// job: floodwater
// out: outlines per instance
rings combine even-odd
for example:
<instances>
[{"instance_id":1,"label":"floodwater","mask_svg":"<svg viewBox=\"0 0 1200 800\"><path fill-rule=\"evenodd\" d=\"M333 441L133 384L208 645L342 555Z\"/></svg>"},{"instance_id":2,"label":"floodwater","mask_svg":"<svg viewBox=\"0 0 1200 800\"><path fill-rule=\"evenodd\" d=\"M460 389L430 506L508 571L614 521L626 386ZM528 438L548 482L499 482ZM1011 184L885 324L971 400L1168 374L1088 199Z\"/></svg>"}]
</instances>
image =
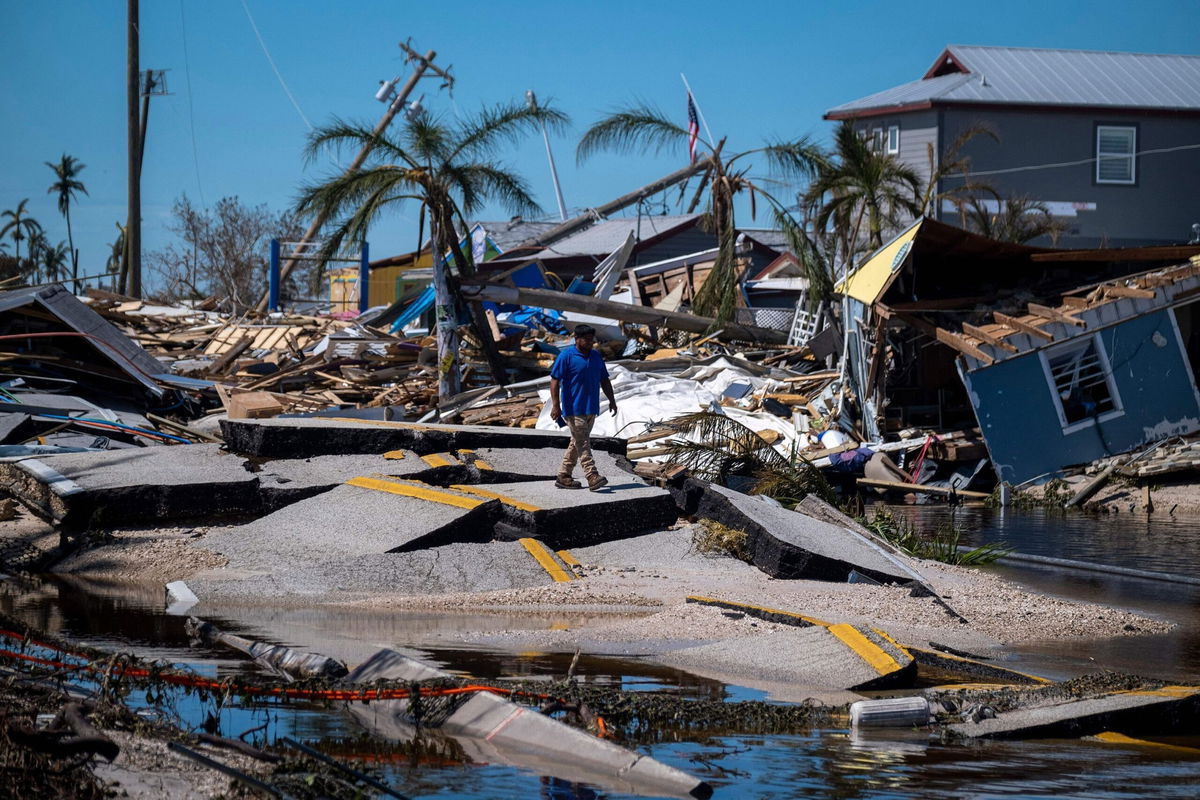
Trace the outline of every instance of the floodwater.
<instances>
[{"instance_id":1,"label":"floodwater","mask_svg":"<svg viewBox=\"0 0 1200 800\"><path fill-rule=\"evenodd\" d=\"M1014 656L1028 658L1030 670L1052 677L1066 677L1093 670L1099 665L1119 671L1190 683L1200 683L1200 585L1144 579L1063 567L1001 563L987 567L1007 579L1046 594L1128 608L1177 623L1177 629L1165 635L1076 644L1065 650L1061 642L1034 643L1014 649ZM990 542L1005 542L1014 552L1065 559L1097 565L1123 567L1200 579L1200 517L1134 514L1101 515L1050 511L1019 511L981 507L907 506L892 509L909 517L920 530L931 530L952 520L963 532L962 545L973 547Z\"/></svg>"},{"instance_id":2,"label":"floodwater","mask_svg":"<svg viewBox=\"0 0 1200 800\"><path fill-rule=\"evenodd\" d=\"M885 730L858 736L841 726L783 735L747 735L734 732L667 732L660 742L634 745L637 750L706 780L716 788L715 798L812 798L884 800L903 798L1057 798L1061 800L1129 800L1133 798L1194 798L1200 795L1200 738L1162 739L1172 747L1109 744L1079 740L944 744L917 732ZM336 756L378 769L395 790L412 798L545 798L549 800L631 800L631 796L493 763L475 763L454 746L415 748L371 739L340 709L307 704L281 704L215 709L214 700L185 697L172 706L182 724L194 727L215 713L223 734L233 736L265 724L251 739L262 742L288 735ZM995 565L1006 577L1045 592L1129 607L1182 623L1172 634L1063 649L1047 642L1022 648L1017 656L1043 667L1042 674L1065 677L1106 668L1184 682L1200 682L1199 587L1070 570ZM245 661L225 650L190 647L180 618L164 615L160 587L110 587L46 577L0 581L0 610L37 627L97 646L130 649L219 678L252 670ZM1021 552L1200 577L1200 521L961 509L954 512L969 545L1002 539ZM583 657L575 668L578 679L632 690L672 692L686 698L742 700L763 698L761 693L634 660ZM503 675L560 676L567 672L570 654L494 652L483 648L416 648L418 655L484 679ZM431 628L462 626L462 616L399 612L375 618L353 632L373 644L424 640ZM547 627L565 623L552 614L488 618L499 627ZM229 618L209 617L216 625L254 637L253 616L231 613ZM948 508L903 508L924 526L946 521ZM263 609L262 614L295 615L295 610ZM320 650L320 641L288 642Z\"/></svg>"}]
</instances>

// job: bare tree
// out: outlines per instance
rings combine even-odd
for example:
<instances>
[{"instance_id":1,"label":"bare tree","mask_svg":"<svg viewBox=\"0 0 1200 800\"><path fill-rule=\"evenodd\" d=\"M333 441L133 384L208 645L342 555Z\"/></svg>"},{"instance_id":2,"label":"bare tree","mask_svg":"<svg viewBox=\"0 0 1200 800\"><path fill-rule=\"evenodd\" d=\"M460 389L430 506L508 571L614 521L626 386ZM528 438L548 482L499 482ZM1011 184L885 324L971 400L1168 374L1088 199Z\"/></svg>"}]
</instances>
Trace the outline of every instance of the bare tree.
<instances>
[{"instance_id":1,"label":"bare tree","mask_svg":"<svg viewBox=\"0 0 1200 800\"><path fill-rule=\"evenodd\" d=\"M253 307L266 284L269 242L272 238L299 239L303 228L290 213L272 213L265 204L252 206L243 205L236 196L222 198L210 209L197 209L184 194L174 204L170 229L180 240L152 253L147 258L150 267L161 277L163 294L168 299L216 297L231 311L240 311ZM294 275L295 280L303 280L303 275Z\"/></svg>"}]
</instances>

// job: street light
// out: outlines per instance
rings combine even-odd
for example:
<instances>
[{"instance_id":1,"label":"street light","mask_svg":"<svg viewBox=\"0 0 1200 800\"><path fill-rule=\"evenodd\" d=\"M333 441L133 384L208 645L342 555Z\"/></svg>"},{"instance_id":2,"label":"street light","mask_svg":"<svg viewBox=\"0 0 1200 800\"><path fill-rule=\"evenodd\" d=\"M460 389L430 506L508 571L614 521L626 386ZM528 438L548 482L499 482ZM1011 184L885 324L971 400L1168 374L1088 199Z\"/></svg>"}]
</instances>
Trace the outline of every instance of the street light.
<instances>
[{"instance_id":1,"label":"street light","mask_svg":"<svg viewBox=\"0 0 1200 800\"><path fill-rule=\"evenodd\" d=\"M546 127L543 120L541 126L548 160L555 192L561 221L567 221L566 208L560 185ZM525 94L527 104L530 110L536 111L538 107L536 96L532 90L527 90Z\"/></svg>"}]
</instances>

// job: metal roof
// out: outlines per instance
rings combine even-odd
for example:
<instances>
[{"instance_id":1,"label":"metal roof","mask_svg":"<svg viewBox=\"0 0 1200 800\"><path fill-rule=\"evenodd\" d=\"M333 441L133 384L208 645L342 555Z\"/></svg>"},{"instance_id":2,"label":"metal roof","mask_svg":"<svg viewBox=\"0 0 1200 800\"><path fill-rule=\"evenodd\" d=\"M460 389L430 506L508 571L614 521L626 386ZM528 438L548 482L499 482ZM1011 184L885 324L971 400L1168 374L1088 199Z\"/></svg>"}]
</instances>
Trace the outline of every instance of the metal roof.
<instances>
[{"instance_id":1,"label":"metal roof","mask_svg":"<svg viewBox=\"0 0 1200 800\"><path fill-rule=\"evenodd\" d=\"M507 252L520 245L552 229L561 223L554 221L531 221L519 219L491 222L482 221L474 223L480 225L489 237L502 252Z\"/></svg>"},{"instance_id":2,"label":"metal roof","mask_svg":"<svg viewBox=\"0 0 1200 800\"><path fill-rule=\"evenodd\" d=\"M1019 104L1188 110L1200 110L1200 56L1147 54L1098 51L951 45L939 57L934 68L949 62L946 68L957 70L905 84L829 109L827 116L839 117L851 113L921 103L945 104L962 103Z\"/></svg>"},{"instance_id":3,"label":"metal roof","mask_svg":"<svg viewBox=\"0 0 1200 800\"><path fill-rule=\"evenodd\" d=\"M592 256L605 256L621 247L631 231L638 236L640 242L653 237L691 224L701 216L699 213L686 215L625 217L601 221L582 231L548 245L537 255L541 258Z\"/></svg>"}]
</instances>

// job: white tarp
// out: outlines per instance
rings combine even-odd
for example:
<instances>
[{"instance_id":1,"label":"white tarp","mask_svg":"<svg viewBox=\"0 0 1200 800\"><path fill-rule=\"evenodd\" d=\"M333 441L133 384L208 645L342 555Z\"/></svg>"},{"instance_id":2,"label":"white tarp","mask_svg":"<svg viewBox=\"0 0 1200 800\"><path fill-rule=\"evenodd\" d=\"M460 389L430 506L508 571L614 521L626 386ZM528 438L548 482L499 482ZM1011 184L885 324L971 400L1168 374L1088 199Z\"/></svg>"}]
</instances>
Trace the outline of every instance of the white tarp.
<instances>
[{"instance_id":1,"label":"white tarp","mask_svg":"<svg viewBox=\"0 0 1200 800\"><path fill-rule=\"evenodd\" d=\"M756 431L771 429L782 434L775 448L783 454L790 455L797 433L791 421L763 411L754 412L718 405L722 395L732 383L749 383L753 390L783 390L786 384L751 374L738 366L737 359L720 358L709 364L695 365L673 373L633 372L620 365L610 364L608 368L618 408L616 417L610 415L608 400L601 395L600 412L593 428L593 436L610 436L633 437L662 422L707 409L718 411ZM539 391L543 404L536 427L545 430L558 430L559 426L550 418L549 388Z\"/></svg>"}]
</instances>

